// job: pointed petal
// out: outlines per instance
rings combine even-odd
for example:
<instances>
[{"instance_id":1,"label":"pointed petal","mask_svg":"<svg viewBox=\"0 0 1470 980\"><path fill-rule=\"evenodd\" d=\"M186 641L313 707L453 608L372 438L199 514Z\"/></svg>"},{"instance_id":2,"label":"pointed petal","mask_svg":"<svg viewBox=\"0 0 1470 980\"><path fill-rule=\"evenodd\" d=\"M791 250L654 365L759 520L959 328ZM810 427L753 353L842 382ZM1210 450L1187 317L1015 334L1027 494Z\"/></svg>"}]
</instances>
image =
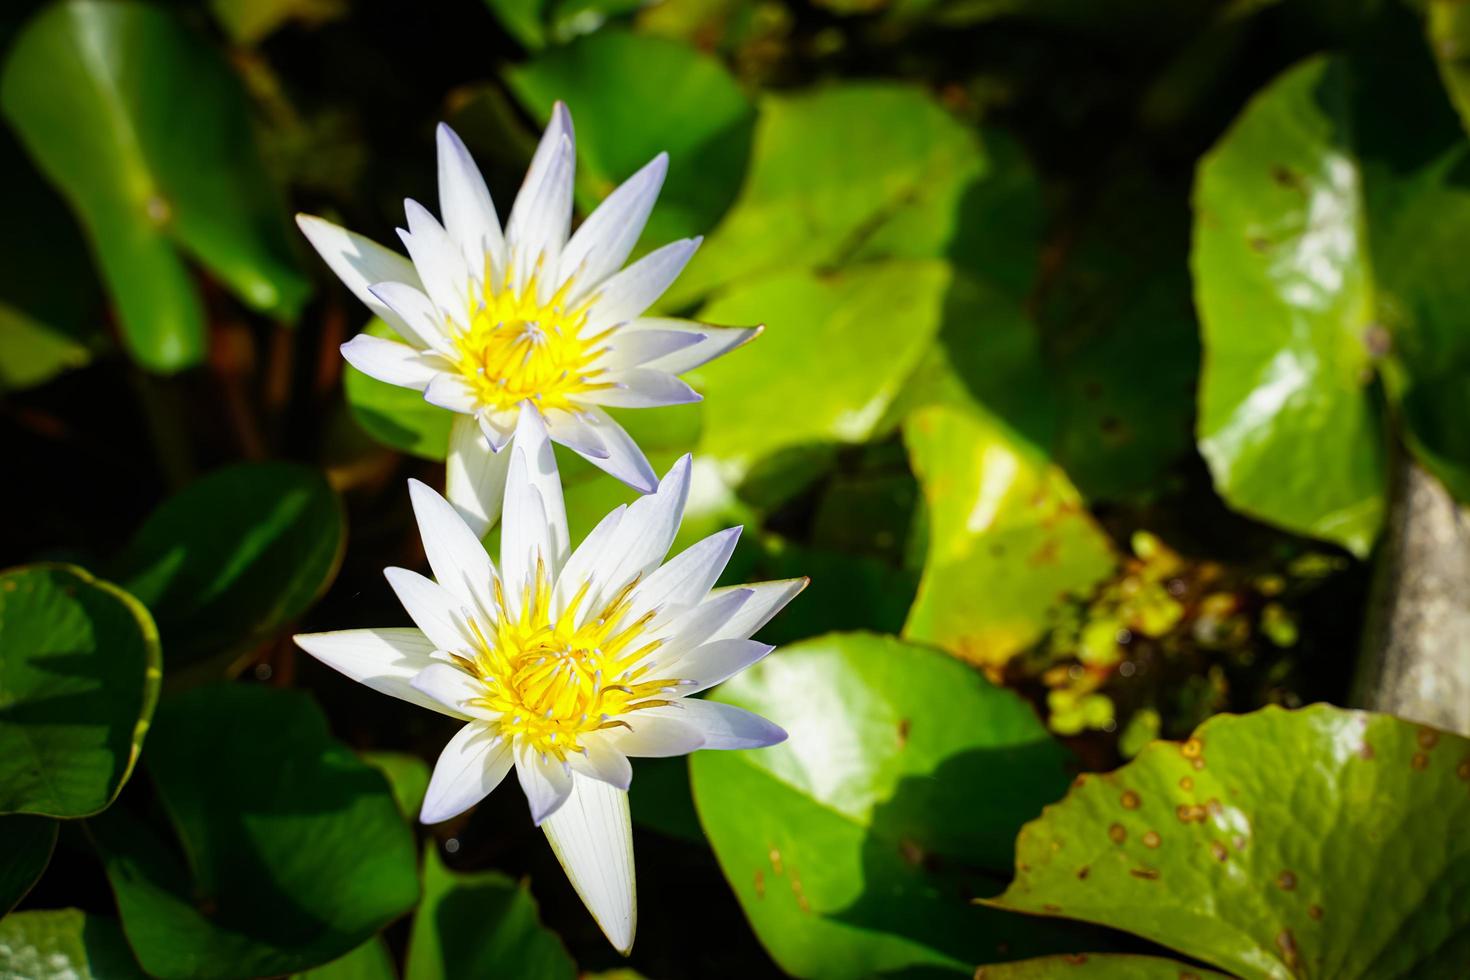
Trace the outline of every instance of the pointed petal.
<instances>
[{"instance_id":1,"label":"pointed petal","mask_svg":"<svg viewBox=\"0 0 1470 980\"><path fill-rule=\"evenodd\" d=\"M570 882L613 946L625 956L631 951L636 929L636 886L627 793L596 779L576 776L570 799L541 825Z\"/></svg>"},{"instance_id":2,"label":"pointed petal","mask_svg":"<svg viewBox=\"0 0 1470 980\"><path fill-rule=\"evenodd\" d=\"M687 320L667 318L636 318L619 329L616 342L623 343L625 334L647 332L679 332L699 338L699 342L664 355L643 365L677 375L698 367L751 341L764 330L764 326L746 327L717 326Z\"/></svg>"},{"instance_id":3,"label":"pointed petal","mask_svg":"<svg viewBox=\"0 0 1470 980\"><path fill-rule=\"evenodd\" d=\"M420 813L421 823L430 824L442 822L462 813L483 799L501 782L513 763L513 756L509 744L488 726L472 723L465 726L446 744L435 765Z\"/></svg>"},{"instance_id":4,"label":"pointed petal","mask_svg":"<svg viewBox=\"0 0 1470 980\"><path fill-rule=\"evenodd\" d=\"M506 224L505 236L514 269L516 288L522 288L536 270L537 262L543 263L542 285L554 290L557 265L570 228L575 152L574 136L570 116L563 104L558 103L553 109L551 120L533 157Z\"/></svg>"},{"instance_id":5,"label":"pointed petal","mask_svg":"<svg viewBox=\"0 0 1470 980\"><path fill-rule=\"evenodd\" d=\"M483 408L477 413L481 430L493 451L499 453L508 445L513 437L520 413L519 407L511 409L497 409Z\"/></svg>"},{"instance_id":6,"label":"pointed petal","mask_svg":"<svg viewBox=\"0 0 1470 980\"><path fill-rule=\"evenodd\" d=\"M545 517L548 568L553 580L566 562L570 552L569 530L562 488L553 448L543 419L539 411L528 403L522 405L514 440L514 451L522 453L526 460L526 475L529 482L538 492Z\"/></svg>"},{"instance_id":7,"label":"pointed petal","mask_svg":"<svg viewBox=\"0 0 1470 980\"><path fill-rule=\"evenodd\" d=\"M479 407L479 400L474 388L458 373L439 372L424 389L424 400L431 404L463 415L472 416L476 414Z\"/></svg>"},{"instance_id":8,"label":"pointed petal","mask_svg":"<svg viewBox=\"0 0 1470 980\"><path fill-rule=\"evenodd\" d=\"M407 344L366 334L360 334L341 345L340 352L349 363L364 374L389 384L422 391L441 373L446 365L440 358L422 353Z\"/></svg>"},{"instance_id":9,"label":"pointed petal","mask_svg":"<svg viewBox=\"0 0 1470 980\"><path fill-rule=\"evenodd\" d=\"M458 666L445 662L437 662L426 668L412 679L411 684L414 689L459 716L478 718L494 717L491 713L471 702L484 696L484 685Z\"/></svg>"},{"instance_id":10,"label":"pointed petal","mask_svg":"<svg viewBox=\"0 0 1470 980\"><path fill-rule=\"evenodd\" d=\"M512 456L506 485L501 534L501 564L507 613L514 618L521 611L523 598L531 587L539 584L535 574L538 562L546 562L550 547L546 515L539 491L530 483L526 458L514 445L507 452Z\"/></svg>"},{"instance_id":11,"label":"pointed petal","mask_svg":"<svg viewBox=\"0 0 1470 980\"><path fill-rule=\"evenodd\" d=\"M731 705L695 698L680 698L667 707L647 709L647 713L674 718L697 729L704 737L703 749L756 749L779 743L788 738L785 730L764 718L749 711Z\"/></svg>"},{"instance_id":12,"label":"pointed petal","mask_svg":"<svg viewBox=\"0 0 1470 980\"><path fill-rule=\"evenodd\" d=\"M704 643L722 626L731 619L751 596L750 590L735 589L723 592L720 596L712 597L674 619L667 627L667 640L654 656L660 663L670 665L677 673L685 668L685 654Z\"/></svg>"},{"instance_id":13,"label":"pointed petal","mask_svg":"<svg viewBox=\"0 0 1470 980\"><path fill-rule=\"evenodd\" d=\"M457 416L451 428L446 467L446 498L460 514L473 534L481 537L499 520L510 454L493 452L476 419L469 416Z\"/></svg>"},{"instance_id":14,"label":"pointed petal","mask_svg":"<svg viewBox=\"0 0 1470 980\"><path fill-rule=\"evenodd\" d=\"M616 386L583 393L577 397L587 403L613 407L632 408L647 408L690 403L700 401L702 396L686 383L670 374L647 368L633 368L608 375L605 380Z\"/></svg>"},{"instance_id":15,"label":"pointed petal","mask_svg":"<svg viewBox=\"0 0 1470 980\"><path fill-rule=\"evenodd\" d=\"M409 494L428 562L437 583L455 595L465 606L487 618L491 617L494 611L492 584L495 574L494 565L479 538L466 524L460 514L439 494L418 480L409 479Z\"/></svg>"},{"instance_id":16,"label":"pointed petal","mask_svg":"<svg viewBox=\"0 0 1470 980\"><path fill-rule=\"evenodd\" d=\"M644 496L630 504L620 523L617 533L593 568L590 576L600 595L616 590L635 577L648 574L661 563L679 528L689 489L691 457L686 455L675 463L653 493Z\"/></svg>"},{"instance_id":17,"label":"pointed petal","mask_svg":"<svg viewBox=\"0 0 1470 980\"><path fill-rule=\"evenodd\" d=\"M734 527L716 533L694 544L651 573L637 589L632 598L630 616L635 619L650 609L661 607L677 610L693 606L704 600L728 562L739 539L742 528ZM719 635L727 627L722 626Z\"/></svg>"},{"instance_id":18,"label":"pointed petal","mask_svg":"<svg viewBox=\"0 0 1470 980\"><path fill-rule=\"evenodd\" d=\"M605 551L614 536L626 510L626 505L619 505L602 519L586 537L572 554L558 576L553 598L553 609L559 618L584 584L589 582ZM579 627L585 617L596 610L592 602L584 600L579 607L577 619ZM596 596L588 596L594 601ZM594 590L589 585L589 592Z\"/></svg>"},{"instance_id":19,"label":"pointed petal","mask_svg":"<svg viewBox=\"0 0 1470 980\"><path fill-rule=\"evenodd\" d=\"M645 758L660 758L684 755L704 747L704 736L694 725L665 713L663 708L636 711L622 717L631 727L608 729L607 736L609 742L626 756Z\"/></svg>"},{"instance_id":20,"label":"pointed petal","mask_svg":"<svg viewBox=\"0 0 1470 980\"><path fill-rule=\"evenodd\" d=\"M555 759L545 758L532 749L521 743L515 747L515 762L517 774L528 801L534 824L540 825L564 804L572 790L573 777L566 766Z\"/></svg>"},{"instance_id":21,"label":"pointed petal","mask_svg":"<svg viewBox=\"0 0 1470 980\"><path fill-rule=\"evenodd\" d=\"M566 446L590 461L606 460L609 454L598 431L589 421L585 413L576 413L558 409L549 409L543 415L550 439Z\"/></svg>"},{"instance_id":22,"label":"pointed petal","mask_svg":"<svg viewBox=\"0 0 1470 980\"><path fill-rule=\"evenodd\" d=\"M568 762L575 773L602 781L621 790L627 790L631 784L632 768L626 756L601 739L589 738L584 740L584 753L569 753Z\"/></svg>"},{"instance_id":23,"label":"pointed petal","mask_svg":"<svg viewBox=\"0 0 1470 980\"><path fill-rule=\"evenodd\" d=\"M584 330L590 335L640 316L659 298L678 276L700 245L702 239L694 238L674 242L647 255L606 281L597 291Z\"/></svg>"},{"instance_id":24,"label":"pointed petal","mask_svg":"<svg viewBox=\"0 0 1470 980\"><path fill-rule=\"evenodd\" d=\"M446 232L459 247L471 274L478 273L483 267L487 251L496 270L503 270L505 263L505 249L502 231L492 198L482 174L464 144L449 126L440 122L436 132L440 207Z\"/></svg>"},{"instance_id":25,"label":"pointed petal","mask_svg":"<svg viewBox=\"0 0 1470 980\"><path fill-rule=\"evenodd\" d=\"M605 456L599 457L582 454L595 466L643 494L651 493L657 487L657 478L644 453L622 426L600 407L590 406L581 415L582 421L597 437L604 449Z\"/></svg>"},{"instance_id":26,"label":"pointed petal","mask_svg":"<svg viewBox=\"0 0 1470 980\"><path fill-rule=\"evenodd\" d=\"M705 338L697 332L680 330L651 330L629 331L620 328L613 336L607 352L594 365L617 371L645 365L690 347L702 344Z\"/></svg>"},{"instance_id":27,"label":"pointed petal","mask_svg":"<svg viewBox=\"0 0 1470 980\"><path fill-rule=\"evenodd\" d=\"M405 201L405 211L409 226L407 233L400 229L399 234L423 281L426 293L440 312L464 329L469 328L470 275L462 253L436 219L421 205L411 199Z\"/></svg>"},{"instance_id":28,"label":"pointed petal","mask_svg":"<svg viewBox=\"0 0 1470 980\"><path fill-rule=\"evenodd\" d=\"M298 226L331 269L359 300L401 334L407 333L402 319L369 291L372 285L387 282L400 282L415 287L422 285L419 276L412 263L407 258L364 237L318 217L302 214L297 216Z\"/></svg>"},{"instance_id":29,"label":"pointed petal","mask_svg":"<svg viewBox=\"0 0 1470 980\"><path fill-rule=\"evenodd\" d=\"M400 321L398 331L411 345L424 350L432 350L448 357L453 352L443 318L427 295L416 287L402 283L384 282L368 287L371 294L395 313ZM669 331L648 331L647 336L662 336Z\"/></svg>"},{"instance_id":30,"label":"pointed petal","mask_svg":"<svg viewBox=\"0 0 1470 980\"><path fill-rule=\"evenodd\" d=\"M712 640L749 638L772 618L809 584L809 578L799 578L750 584L713 590L711 598L734 588L751 590L753 594L734 616L712 636Z\"/></svg>"},{"instance_id":31,"label":"pointed petal","mask_svg":"<svg viewBox=\"0 0 1470 980\"><path fill-rule=\"evenodd\" d=\"M463 605L454 594L422 575L404 568L390 567L384 570L384 575L410 617L438 650L454 652L462 651L471 645L461 625L464 619Z\"/></svg>"},{"instance_id":32,"label":"pointed petal","mask_svg":"<svg viewBox=\"0 0 1470 980\"><path fill-rule=\"evenodd\" d=\"M442 704L414 689L410 683L413 677L431 665L443 662L434 656L435 646L420 630L412 628L379 628L296 635L293 639L301 648L323 663L369 688L439 712L462 718L467 716L448 709Z\"/></svg>"},{"instance_id":33,"label":"pointed petal","mask_svg":"<svg viewBox=\"0 0 1470 980\"><path fill-rule=\"evenodd\" d=\"M568 243L560 259L558 282L563 284L569 276L576 275L576 284L568 297L569 302L575 303L592 291L607 277L621 268L639 239L658 196L667 172L668 156L661 153L611 193L583 223Z\"/></svg>"},{"instance_id":34,"label":"pointed petal","mask_svg":"<svg viewBox=\"0 0 1470 980\"><path fill-rule=\"evenodd\" d=\"M711 641L690 651L668 667L675 673L693 683L680 691L686 696L698 693L718 684L762 659L773 650L773 646L750 640L728 639Z\"/></svg>"}]
</instances>

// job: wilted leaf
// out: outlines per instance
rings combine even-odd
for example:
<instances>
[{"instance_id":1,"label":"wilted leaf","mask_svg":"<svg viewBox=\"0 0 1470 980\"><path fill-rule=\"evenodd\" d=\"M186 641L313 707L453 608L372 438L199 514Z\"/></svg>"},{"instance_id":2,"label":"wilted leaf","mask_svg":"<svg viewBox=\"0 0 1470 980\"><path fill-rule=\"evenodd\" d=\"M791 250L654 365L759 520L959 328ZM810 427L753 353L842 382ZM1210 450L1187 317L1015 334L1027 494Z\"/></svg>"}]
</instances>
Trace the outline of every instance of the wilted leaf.
<instances>
[{"instance_id":1,"label":"wilted leaf","mask_svg":"<svg viewBox=\"0 0 1470 980\"><path fill-rule=\"evenodd\" d=\"M1057 949L1026 919L992 916L970 904L973 897L998 892L1009 866L1015 829L1030 815L1061 794L1066 784L1064 754L1022 700L940 653L871 634L834 634L786 648L723 685L714 698L758 713L787 728L789 741L763 751L697 752L690 762L697 810L722 868L761 941L785 971L800 977L869 976L923 967L970 976L978 962Z\"/></svg>"},{"instance_id":2,"label":"wilted leaf","mask_svg":"<svg viewBox=\"0 0 1470 980\"><path fill-rule=\"evenodd\" d=\"M70 565L34 565L0 573L0 813L26 813L60 817L87 816L107 808L131 773L157 700L161 674L158 632L147 610L131 595Z\"/></svg>"},{"instance_id":3,"label":"wilted leaf","mask_svg":"<svg viewBox=\"0 0 1470 980\"><path fill-rule=\"evenodd\" d=\"M424 897L413 923L406 974L413 980L441 980L445 978L502 976L570 980L577 976L577 968L558 938L540 923L536 905L527 888L498 872L457 873L445 868L432 841L424 854Z\"/></svg>"},{"instance_id":4,"label":"wilted leaf","mask_svg":"<svg viewBox=\"0 0 1470 980\"><path fill-rule=\"evenodd\" d=\"M305 693L242 685L218 685L195 689L161 704L147 759L148 769L184 852L179 855L152 830L118 808L89 824L100 849L129 940L148 972L162 978L219 978L286 974L327 963L355 948L417 902L418 886L412 834L397 808L385 778L329 735L325 718Z\"/></svg>"},{"instance_id":5,"label":"wilted leaf","mask_svg":"<svg viewBox=\"0 0 1470 980\"><path fill-rule=\"evenodd\" d=\"M1038 914L1066 916L1129 930L1244 978L1442 976L1454 975L1470 957L1470 911L1459 898L1470 885L1470 842L1461 831L1470 821L1470 740L1382 716L1319 705L1293 712L1271 707L1247 716L1216 716L1182 744L1156 742L1116 773L1086 777L1064 801L1024 828L1018 839L1017 880L994 905Z\"/></svg>"},{"instance_id":6,"label":"wilted leaf","mask_svg":"<svg viewBox=\"0 0 1470 980\"><path fill-rule=\"evenodd\" d=\"M145 522L117 562L115 573L150 608L159 624L170 666L192 663L261 641L303 612L327 586L336 572L346 533L340 499L318 470L298 464L274 462L233 465L208 475L165 502Z\"/></svg>"},{"instance_id":7,"label":"wilted leaf","mask_svg":"<svg viewBox=\"0 0 1470 980\"><path fill-rule=\"evenodd\" d=\"M251 306L287 318L294 316L309 288L295 266L278 195L265 176L251 133L247 104L235 78L208 40L183 27L166 8L143 3L72 0L47 7L27 25L9 52L0 86L4 112L43 171L65 195L86 230L116 304L128 346L141 363L152 370L173 371L198 363L206 352L204 310L185 258L197 260Z\"/></svg>"}]
</instances>

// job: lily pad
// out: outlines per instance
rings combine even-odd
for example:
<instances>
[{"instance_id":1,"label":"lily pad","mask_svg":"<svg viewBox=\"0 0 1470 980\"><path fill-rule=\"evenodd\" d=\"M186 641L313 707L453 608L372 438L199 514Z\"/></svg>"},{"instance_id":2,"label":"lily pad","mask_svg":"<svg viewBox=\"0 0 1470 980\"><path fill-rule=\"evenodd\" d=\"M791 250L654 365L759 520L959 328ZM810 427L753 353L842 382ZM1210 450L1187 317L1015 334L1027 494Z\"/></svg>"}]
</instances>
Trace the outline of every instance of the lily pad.
<instances>
[{"instance_id":1,"label":"lily pad","mask_svg":"<svg viewBox=\"0 0 1470 980\"><path fill-rule=\"evenodd\" d=\"M1020 697L994 686L953 658L888 637L868 634L832 634L783 649L720 687L713 699L756 712L787 729L789 741L763 751L697 752L690 762L697 811L724 872L762 943L784 970L797 977L854 977L921 968L970 976L978 963L1058 949L1051 935L1025 919L988 915L971 900L1000 890L1010 863L1014 831L1028 816L1064 792L1065 755Z\"/></svg>"},{"instance_id":2,"label":"lily pad","mask_svg":"<svg viewBox=\"0 0 1470 980\"><path fill-rule=\"evenodd\" d=\"M498 872L458 873L445 868L432 841L424 852L424 897L413 923L408 952L407 975L417 980L465 977L533 977L545 980L574 980L578 969L557 936L541 924L535 902L526 886Z\"/></svg>"},{"instance_id":3,"label":"lily pad","mask_svg":"<svg viewBox=\"0 0 1470 980\"><path fill-rule=\"evenodd\" d=\"M7 914L30 890L44 872L51 859L58 834L59 824L54 820L44 817L25 815L0 816L0 916Z\"/></svg>"},{"instance_id":4,"label":"lily pad","mask_svg":"<svg viewBox=\"0 0 1470 980\"><path fill-rule=\"evenodd\" d=\"M397 974L392 955L384 939L379 934L344 956L327 964L296 974L297 980L396 980Z\"/></svg>"},{"instance_id":5,"label":"lily pad","mask_svg":"<svg viewBox=\"0 0 1470 980\"><path fill-rule=\"evenodd\" d=\"M609 28L547 52L505 73L512 91L538 119L547 119L556 100L565 100L575 119L578 160L577 203L587 214L619 184L661 152L669 153L669 171L643 237L645 245L657 246L676 239L709 233L736 196L750 148L755 112L735 80L717 60L683 43Z\"/></svg>"},{"instance_id":6,"label":"lily pad","mask_svg":"<svg viewBox=\"0 0 1470 980\"><path fill-rule=\"evenodd\" d=\"M47 7L27 24L11 49L0 84L3 111L42 170L63 193L83 225L118 309L125 339L139 362L152 370L173 371L201 362L207 345L203 304L185 259L195 259L251 306L287 319L295 316L309 289L297 267L278 194L262 169L242 88L216 49L163 7L147 3L72 0Z\"/></svg>"},{"instance_id":7,"label":"lily pad","mask_svg":"<svg viewBox=\"0 0 1470 980\"><path fill-rule=\"evenodd\" d=\"M132 772L158 696L161 675L159 637L148 611L132 595L71 565L34 565L0 573L0 768L0 813L24 813L66 818L94 814L109 806Z\"/></svg>"},{"instance_id":8,"label":"lily pad","mask_svg":"<svg viewBox=\"0 0 1470 980\"><path fill-rule=\"evenodd\" d=\"M1046 456L984 410L937 405L914 412L904 424L904 438L928 508L929 544L918 592L903 631L907 638L937 645L968 661L994 670L1040 638L1049 625L1049 614L1066 596L1085 592L1110 573L1116 562L1109 540L1085 509L1076 490Z\"/></svg>"},{"instance_id":9,"label":"lily pad","mask_svg":"<svg viewBox=\"0 0 1470 980\"><path fill-rule=\"evenodd\" d=\"M105 916L89 915L76 908L13 913L0 920L0 975L31 980L143 980L146 976L136 964L116 921Z\"/></svg>"},{"instance_id":10,"label":"lily pad","mask_svg":"<svg viewBox=\"0 0 1470 980\"><path fill-rule=\"evenodd\" d=\"M1074 977L1080 980L1217 980L1226 980L1227 975L1165 958L1132 954L1069 954L987 966L977 970L974 980L1055 980Z\"/></svg>"},{"instance_id":11,"label":"lily pad","mask_svg":"<svg viewBox=\"0 0 1470 980\"><path fill-rule=\"evenodd\" d=\"M281 975L319 966L346 954L416 904L419 891L412 836L396 805L385 778L329 735L324 717L305 693L243 685L215 685L191 690L161 704L146 764L182 847L182 853L120 807L88 824L99 847L130 944L149 973L162 978L214 978Z\"/></svg>"},{"instance_id":12,"label":"lily pad","mask_svg":"<svg viewBox=\"0 0 1470 980\"><path fill-rule=\"evenodd\" d=\"M360 756L364 762L380 771L387 778L396 804L403 815L411 824L416 822L431 778L428 764L418 756L396 752L361 752Z\"/></svg>"},{"instance_id":13,"label":"lily pad","mask_svg":"<svg viewBox=\"0 0 1470 980\"><path fill-rule=\"evenodd\" d=\"M1066 799L1023 828L1017 843L1017 878L994 907L1086 920L1133 932L1243 978L1451 976L1470 959L1470 910L1460 898L1470 886L1470 841L1462 831L1470 822L1470 740L1389 717L1319 705L1293 712L1271 707L1246 716L1221 715L1205 723L1184 743L1153 742L1131 763L1111 774L1081 777Z\"/></svg>"},{"instance_id":14,"label":"lily pad","mask_svg":"<svg viewBox=\"0 0 1470 980\"><path fill-rule=\"evenodd\" d=\"M115 574L154 612L171 666L193 663L262 641L305 611L335 576L345 542L344 515L340 499L318 469L297 464L274 462L233 465L208 475L165 502L147 519L116 563Z\"/></svg>"}]
</instances>

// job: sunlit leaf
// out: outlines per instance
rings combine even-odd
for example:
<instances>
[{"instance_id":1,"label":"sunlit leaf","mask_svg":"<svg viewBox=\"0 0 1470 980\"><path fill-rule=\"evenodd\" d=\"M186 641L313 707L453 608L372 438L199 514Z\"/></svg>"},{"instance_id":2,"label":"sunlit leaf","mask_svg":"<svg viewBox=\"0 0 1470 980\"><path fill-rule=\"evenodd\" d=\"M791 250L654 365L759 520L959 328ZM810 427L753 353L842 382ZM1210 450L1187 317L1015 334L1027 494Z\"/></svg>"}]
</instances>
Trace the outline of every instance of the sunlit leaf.
<instances>
[{"instance_id":1,"label":"sunlit leaf","mask_svg":"<svg viewBox=\"0 0 1470 980\"><path fill-rule=\"evenodd\" d=\"M59 824L54 820L45 817L25 815L0 816L0 916L4 916L26 895L43 873L49 863L57 839Z\"/></svg>"},{"instance_id":2,"label":"sunlit leaf","mask_svg":"<svg viewBox=\"0 0 1470 980\"><path fill-rule=\"evenodd\" d=\"M365 943L343 956L326 964L295 975L298 980L396 980L397 974L391 953L382 936L374 936Z\"/></svg>"},{"instance_id":3,"label":"sunlit leaf","mask_svg":"<svg viewBox=\"0 0 1470 980\"><path fill-rule=\"evenodd\" d=\"M278 195L261 169L243 92L209 40L184 27L166 8L143 3L71 0L48 7L28 24L11 49L0 85L0 104L33 157L68 200L87 233L119 312L124 335L137 360L152 370L173 371L201 361L206 345L203 304L185 259L195 259L251 306L289 319L304 301L308 285L296 268Z\"/></svg>"},{"instance_id":4,"label":"sunlit leaf","mask_svg":"<svg viewBox=\"0 0 1470 980\"><path fill-rule=\"evenodd\" d=\"M1050 622L1048 615L1066 595L1083 593L1112 570L1115 561L1109 541L1084 508L1076 490L1042 452L1017 437L1013 430L983 410L936 406L915 411L904 424L904 438L928 507L929 541L922 580L903 632L908 638L936 644L973 663L996 668L1040 638Z\"/></svg>"},{"instance_id":5,"label":"sunlit leaf","mask_svg":"<svg viewBox=\"0 0 1470 980\"><path fill-rule=\"evenodd\" d=\"M1025 827L1018 838L1017 879L995 905L1039 914L1072 917L1128 930L1244 978L1453 976L1470 957L1470 911L1459 898L1470 885L1470 842L1460 830L1470 822L1470 740L1383 716L1320 705L1292 712L1271 708L1245 716L1222 715L1207 722L1185 743L1155 742L1117 772L1083 778L1065 800Z\"/></svg>"},{"instance_id":6,"label":"sunlit leaf","mask_svg":"<svg viewBox=\"0 0 1470 980\"><path fill-rule=\"evenodd\" d=\"M197 688L162 703L145 762L183 852L159 839L158 832L117 807L91 823L130 943L148 972L162 978L273 976L319 966L346 954L414 905L419 895L412 834L399 812L385 778L330 736L324 716L304 693L238 684Z\"/></svg>"},{"instance_id":7,"label":"sunlit leaf","mask_svg":"<svg viewBox=\"0 0 1470 980\"><path fill-rule=\"evenodd\" d=\"M1013 963L989 965L977 970L975 980L1056 980L1060 978L1076 978L1080 980L1217 980L1226 980L1227 975L1165 958L1132 954L1070 954L1059 956L1042 957Z\"/></svg>"},{"instance_id":8,"label":"sunlit leaf","mask_svg":"<svg viewBox=\"0 0 1470 980\"><path fill-rule=\"evenodd\" d=\"M0 573L0 813L24 813L73 818L95 813L109 806L132 771L157 700L161 676L159 636L149 612L131 595L70 565L35 565Z\"/></svg>"},{"instance_id":9,"label":"sunlit leaf","mask_svg":"<svg viewBox=\"0 0 1470 980\"><path fill-rule=\"evenodd\" d=\"M766 750L695 753L690 766L698 812L725 874L761 941L785 971L799 977L870 976L923 967L970 977L977 963L1057 949L1033 923L976 909L970 899L1000 891L1010 864L1014 832L1024 820L1064 792L1064 754L1022 700L940 653L872 634L833 634L784 649L719 688L715 699L757 712L787 729L789 741Z\"/></svg>"},{"instance_id":10,"label":"sunlit leaf","mask_svg":"<svg viewBox=\"0 0 1470 980\"><path fill-rule=\"evenodd\" d=\"M261 641L303 612L330 583L339 562L346 532L341 502L319 470L297 464L276 462L241 464L214 472L163 503L145 522L117 562L115 573L150 609L159 623L169 665L189 664Z\"/></svg>"},{"instance_id":11,"label":"sunlit leaf","mask_svg":"<svg viewBox=\"0 0 1470 980\"><path fill-rule=\"evenodd\" d=\"M0 919L0 975L28 980L142 980L147 976L138 967L115 920L105 916L89 915L75 908L18 912Z\"/></svg>"},{"instance_id":12,"label":"sunlit leaf","mask_svg":"<svg viewBox=\"0 0 1470 980\"><path fill-rule=\"evenodd\" d=\"M565 100L575 119L578 160L578 205L586 214L620 183L662 151L670 155L668 175L644 235L644 245L655 246L683 237L708 234L737 194L749 150L754 113L738 85L717 60L677 42L607 29L546 53L507 72L507 79L519 99L540 119L548 118L554 101Z\"/></svg>"},{"instance_id":13,"label":"sunlit leaf","mask_svg":"<svg viewBox=\"0 0 1470 980\"><path fill-rule=\"evenodd\" d=\"M498 872L457 873L446 868L431 841L424 853L424 897L413 923L405 975L416 980L439 980L462 977L534 977L546 980L574 980L578 969L558 938L540 923L536 903L525 886Z\"/></svg>"},{"instance_id":14,"label":"sunlit leaf","mask_svg":"<svg viewBox=\"0 0 1470 980\"><path fill-rule=\"evenodd\" d=\"M362 760L382 772L388 780L396 803L400 811L411 823L416 821L429 783L430 771L428 764L417 756L396 752L361 752Z\"/></svg>"}]
</instances>

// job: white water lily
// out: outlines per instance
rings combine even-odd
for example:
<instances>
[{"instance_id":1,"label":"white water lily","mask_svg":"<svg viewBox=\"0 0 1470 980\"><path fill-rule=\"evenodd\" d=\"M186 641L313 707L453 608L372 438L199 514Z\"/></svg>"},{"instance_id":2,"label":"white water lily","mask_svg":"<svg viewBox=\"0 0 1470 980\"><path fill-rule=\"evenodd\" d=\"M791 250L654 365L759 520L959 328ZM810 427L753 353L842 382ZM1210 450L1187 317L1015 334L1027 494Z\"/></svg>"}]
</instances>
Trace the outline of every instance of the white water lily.
<instances>
[{"instance_id":1,"label":"white water lily","mask_svg":"<svg viewBox=\"0 0 1470 980\"><path fill-rule=\"evenodd\" d=\"M353 293L397 332L402 342L361 334L342 346L344 357L360 371L387 383L423 391L426 401L460 414L451 430L445 493L478 534L495 522L509 457L501 451L513 437L523 405L540 412L550 437L641 492L652 492L656 478L643 452L605 409L657 407L699 400L699 395L676 376L751 340L760 328L720 328L690 321L642 316L678 276L701 242L698 238L673 242L623 268L649 217L668 167L662 153L620 186L570 235L575 159L573 125L564 104L557 104L503 230L485 181L460 139L444 124L438 128L438 180L442 224L417 202L405 201L407 230L398 229L409 258L317 217L299 215L298 224L316 249Z\"/></svg>"},{"instance_id":2,"label":"white water lily","mask_svg":"<svg viewBox=\"0 0 1470 980\"><path fill-rule=\"evenodd\" d=\"M671 757L702 749L754 749L782 741L786 732L763 718L735 707L691 697L758 661L773 648L749 638L805 586L805 578L713 589L734 548L739 527L716 533L663 562L679 526L689 489L690 457L676 462L654 492L608 514L575 550L571 550L563 497L552 448L538 412L526 411L519 417L505 489L500 562L498 570L476 535L449 503L422 483L410 481L411 496L433 580L399 567L385 570L391 586L418 628L373 629L299 635L295 642L318 659L367 686L466 721L436 763L421 813L424 823L445 821L478 803L514 768L530 807L577 891L615 947L627 953L636 930L636 895L627 794L632 774L629 757Z\"/></svg>"}]
</instances>

